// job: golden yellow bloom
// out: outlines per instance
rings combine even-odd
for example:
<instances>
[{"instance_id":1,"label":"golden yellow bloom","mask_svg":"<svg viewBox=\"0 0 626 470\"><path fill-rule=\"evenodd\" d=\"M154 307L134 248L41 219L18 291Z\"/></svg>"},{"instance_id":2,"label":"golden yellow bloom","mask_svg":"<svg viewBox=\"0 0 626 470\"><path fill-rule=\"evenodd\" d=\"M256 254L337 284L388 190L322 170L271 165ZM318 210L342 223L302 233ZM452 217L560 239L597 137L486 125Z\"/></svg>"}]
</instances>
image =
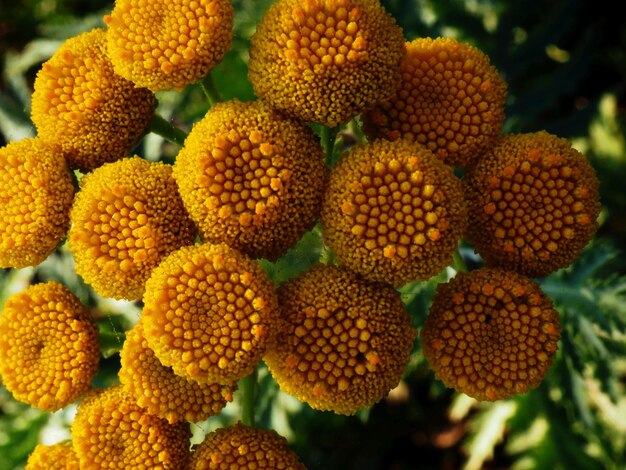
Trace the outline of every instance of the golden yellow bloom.
<instances>
[{"instance_id":1,"label":"golden yellow bloom","mask_svg":"<svg viewBox=\"0 0 626 470\"><path fill-rule=\"evenodd\" d=\"M145 283L151 272L166 255L182 246L194 243L196 229L185 210L172 174L172 166L150 162L134 157L104 165L81 179L81 190L77 193L70 215L72 224L68 236L70 249L76 261L75 269L96 292L105 297L133 300L141 298Z\"/></svg>"},{"instance_id":2,"label":"golden yellow bloom","mask_svg":"<svg viewBox=\"0 0 626 470\"><path fill-rule=\"evenodd\" d=\"M44 63L35 80L31 116L40 137L44 140L59 144L70 166L84 172L126 156L132 147L141 136L152 116L157 103L153 94L147 89L135 88L134 84L116 75L106 53L106 35L103 29L95 29L67 40L48 61Z\"/></svg>"},{"instance_id":3,"label":"golden yellow bloom","mask_svg":"<svg viewBox=\"0 0 626 470\"><path fill-rule=\"evenodd\" d=\"M228 401L232 401L232 387L215 384L200 384L189 379L175 374L171 368L163 366L149 347L143 333L143 321L141 321L126 333L126 338L120 354L121 362L121 367L118 374L125 391L135 399L137 404L151 414L167 420L171 424L183 420L194 422L202 421L211 416L219 414Z\"/></svg>"},{"instance_id":4,"label":"golden yellow bloom","mask_svg":"<svg viewBox=\"0 0 626 470\"><path fill-rule=\"evenodd\" d=\"M249 427L238 423L230 427L219 429L208 434L203 442L195 448L189 466L189 470L227 469L232 470L268 469L283 470L307 470L296 454L289 449L286 439L272 430Z\"/></svg>"},{"instance_id":5,"label":"golden yellow bloom","mask_svg":"<svg viewBox=\"0 0 626 470\"><path fill-rule=\"evenodd\" d=\"M72 179L66 163L58 149L36 138L31 138L9 144L0 148L0 268L20 268L37 265L48 257L65 235L69 222L69 214L74 194Z\"/></svg>"},{"instance_id":6,"label":"golden yellow bloom","mask_svg":"<svg viewBox=\"0 0 626 470\"><path fill-rule=\"evenodd\" d=\"M71 429L74 447L80 462L80 470L121 469L183 469L188 462L189 456L189 440L191 435L188 423L169 424L166 420L150 415L136 404L134 399L124 392L120 385L94 392L86 397L80 404Z\"/></svg>"},{"instance_id":7,"label":"golden yellow bloom","mask_svg":"<svg viewBox=\"0 0 626 470\"><path fill-rule=\"evenodd\" d=\"M103 18L107 26L108 52L116 73L140 86L156 91L183 87L206 76L213 67L222 60L223 56L230 47L232 38L233 10L230 0L204 0L200 1L182 0L116 0L112 13Z\"/></svg>"},{"instance_id":8,"label":"golden yellow bloom","mask_svg":"<svg viewBox=\"0 0 626 470\"><path fill-rule=\"evenodd\" d=\"M26 465L25 470L79 470L79 462L70 442L63 442L53 445L37 445L29 457Z\"/></svg>"},{"instance_id":9,"label":"golden yellow bloom","mask_svg":"<svg viewBox=\"0 0 626 470\"><path fill-rule=\"evenodd\" d=\"M262 102L242 103L236 100L214 106L194 127L177 157L174 172L184 203L200 230L204 239L213 243L223 242L255 258L276 259L299 240L304 233L312 228L319 215L326 173L322 148L311 130L301 122L282 116Z\"/></svg>"},{"instance_id":10,"label":"golden yellow bloom","mask_svg":"<svg viewBox=\"0 0 626 470\"><path fill-rule=\"evenodd\" d=\"M229 385L251 372L259 361L275 331L277 315L277 302L274 286L260 266L236 250L224 245L205 244L191 247L184 247L168 256L153 272L146 284L143 313L144 335L150 347L161 362L168 367L172 367L175 373L201 383L217 383Z\"/></svg>"},{"instance_id":11,"label":"golden yellow bloom","mask_svg":"<svg viewBox=\"0 0 626 470\"><path fill-rule=\"evenodd\" d=\"M16 399L35 407L49 411L55 411L73 402L87 391L98 369L99 351L98 330L87 308L81 304L78 298L64 286L55 281L31 286L25 290L12 296L6 302L0 318L0 373L4 385Z\"/></svg>"},{"instance_id":12,"label":"golden yellow bloom","mask_svg":"<svg viewBox=\"0 0 626 470\"><path fill-rule=\"evenodd\" d=\"M423 144L449 165L465 166L475 161L492 145L499 134L504 120L504 108L507 91L506 84L484 53L471 45L449 38L418 38L406 45L407 51L402 64L402 79L400 88L394 98L364 115L364 129L369 138L382 137L393 140L403 138Z\"/></svg>"},{"instance_id":13,"label":"golden yellow bloom","mask_svg":"<svg viewBox=\"0 0 626 470\"><path fill-rule=\"evenodd\" d=\"M568 140L543 132L505 136L472 168L466 173L465 183L470 219L467 237L488 265L504 267L534 277L544 276L571 263L595 234L600 207L597 176L585 157L571 146Z\"/></svg>"},{"instance_id":14,"label":"golden yellow bloom","mask_svg":"<svg viewBox=\"0 0 626 470\"><path fill-rule=\"evenodd\" d=\"M404 40L402 31L377 0L278 0L268 10L251 39L249 77L257 96L267 99L274 107L304 120L332 126L345 122L362 112L391 98L400 80L399 66L404 54Z\"/></svg>"},{"instance_id":15,"label":"golden yellow bloom","mask_svg":"<svg viewBox=\"0 0 626 470\"><path fill-rule=\"evenodd\" d=\"M448 283L439 285L421 334L424 354L438 378L446 385L479 400L499 400L530 390L538 386L548 372L560 335L560 321L551 301L541 290L539 285L522 275L511 271L492 268L484 268L467 273L460 273Z\"/></svg>"},{"instance_id":16,"label":"golden yellow bloom","mask_svg":"<svg viewBox=\"0 0 626 470\"><path fill-rule=\"evenodd\" d=\"M282 285L278 291L281 322L276 339L263 359L282 390L309 404L313 408L348 415L375 404L397 385L408 361L416 333L398 292L389 285L369 282L348 271L325 265L318 265L300 276Z\"/></svg>"},{"instance_id":17,"label":"golden yellow bloom","mask_svg":"<svg viewBox=\"0 0 626 470\"><path fill-rule=\"evenodd\" d=\"M438 273L448 265L466 226L466 210L460 181L454 175L451 168L445 165L423 146L403 140L391 141L380 140L357 146L345 154L331 172L322 210L322 219L325 241L335 252L340 263L369 279L399 285L417 279L426 279Z\"/></svg>"}]
</instances>

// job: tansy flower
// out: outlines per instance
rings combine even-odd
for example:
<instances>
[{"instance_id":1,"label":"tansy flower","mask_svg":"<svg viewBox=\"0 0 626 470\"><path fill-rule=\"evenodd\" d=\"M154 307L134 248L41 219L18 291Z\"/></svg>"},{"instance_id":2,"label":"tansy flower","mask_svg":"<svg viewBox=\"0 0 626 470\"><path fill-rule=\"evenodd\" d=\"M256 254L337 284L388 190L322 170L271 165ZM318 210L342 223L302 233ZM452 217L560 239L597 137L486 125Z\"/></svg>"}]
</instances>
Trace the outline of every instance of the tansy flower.
<instances>
[{"instance_id":1,"label":"tansy flower","mask_svg":"<svg viewBox=\"0 0 626 470\"><path fill-rule=\"evenodd\" d=\"M174 174L187 210L198 226L204 239L213 243L224 242L254 258L276 259L299 240L304 233L312 228L319 215L326 172L321 145L311 130L302 123L281 115L262 102L244 103L233 101L214 106L194 127L176 159Z\"/></svg>"},{"instance_id":2,"label":"tansy flower","mask_svg":"<svg viewBox=\"0 0 626 470\"><path fill-rule=\"evenodd\" d=\"M477 160L493 143L499 134L504 120L504 109L506 94L506 84L484 53L471 45L449 38L418 38L406 45L406 53L402 65L402 81L397 94L389 101L364 115L364 129L369 138L382 137L393 140L403 138L423 144L449 165L465 166Z\"/></svg>"},{"instance_id":3,"label":"tansy flower","mask_svg":"<svg viewBox=\"0 0 626 470\"><path fill-rule=\"evenodd\" d=\"M74 193L72 178L65 161L57 149L36 138L32 138L16 142L12 142L0 149L0 267L9 268L20 268L37 265L46 259L65 235L69 222L69 213Z\"/></svg>"},{"instance_id":4,"label":"tansy flower","mask_svg":"<svg viewBox=\"0 0 626 470\"><path fill-rule=\"evenodd\" d=\"M133 83L115 74L106 53L106 35L103 29L95 29L67 40L48 61L44 63L35 80L31 116L39 135L42 139L59 145L70 166L84 172L124 157L141 136L152 116L157 103L155 97L149 90L135 87Z\"/></svg>"},{"instance_id":5,"label":"tansy flower","mask_svg":"<svg viewBox=\"0 0 626 470\"><path fill-rule=\"evenodd\" d=\"M189 470L227 469L232 470L267 469L300 470L307 470L296 454L289 449L286 439L272 430L249 427L238 423L230 427L218 429L208 434L203 442L195 448L190 461Z\"/></svg>"},{"instance_id":6,"label":"tansy flower","mask_svg":"<svg viewBox=\"0 0 626 470\"><path fill-rule=\"evenodd\" d=\"M399 66L404 54L404 40L402 31L377 0L280 0L271 5L251 39L249 66L249 79L257 96L265 98L275 107L301 119L331 126L346 122L360 113L391 98L400 79Z\"/></svg>"},{"instance_id":7,"label":"tansy flower","mask_svg":"<svg viewBox=\"0 0 626 470\"><path fill-rule=\"evenodd\" d=\"M600 208L597 178L593 169L585 157L572 147L568 141L545 132L504 136L473 168L466 173L465 182L470 220L467 237L488 265L505 267L533 277L541 277L568 265L579 256L582 249L592 238L597 228L597 219Z\"/></svg>"},{"instance_id":8,"label":"tansy flower","mask_svg":"<svg viewBox=\"0 0 626 470\"><path fill-rule=\"evenodd\" d=\"M126 333L126 338L120 354L121 362L121 367L118 374L126 392L134 398L137 404L151 414L167 420L172 423L183 420L194 422L202 421L211 416L219 414L228 401L232 401L232 387L215 384L200 384L189 379L175 374L171 368L163 366L156 357L144 337L141 319L138 324Z\"/></svg>"},{"instance_id":9,"label":"tansy flower","mask_svg":"<svg viewBox=\"0 0 626 470\"><path fill-rule=\"evenodd\" d=\"M104 17L107 26L108 52L116 73L140 86L155 91L179 88L203 78L221 60L232 43L233 8L229 0L204 0L200 1L184 0L116 0L112 14Z\"/></svg>"},{"instance_id":10,"label":"tansy flower","mask_svg":"<svg viewBox=\"0 0 626 470\"><path fill-rule=\"evenodd\" d=\"M71 429L74 447L80 462L80 469L183 469L188 464L190 431L188 423L170 424L165 420L151 415L137 405L134 399L124 392L120 385L94 392L86 397L80 404Z\"/></svg>"},{"instance_id":11,"label":"tansy flower","mask_svg":"<svg viewBox=\"0 0 626 470\"><path fill-rule=\"evenodd\" d=\"M448 283L439 285L421 334L424 354L438 378L446 385L479 400L499 400L536 388L548 372L560 335L560 322L550 300L533 281L517 273L500 269L484 268L467 273L459 273Z\"/></svg>"},{"instance_id":12,"label":"tansy flower","mask_svg":"<svg viewBox=\"0 0 626 470\"><path fill-rule=\"evenodd\" d=\"M79 470L79 462L70 441L60 443L53 445L37 445L30 455L26 464L25 470Z\"/></svg>"},{"instance_id":13,"label":"tansy flower","mask_svg":"<svg viewBox=\"0 0 626 470\"><path fill-rule=\"evenodd\" d=\"M313 408L348 415L375 404L397 385L408 361L414 338L416 334L398 292L389 285L369 282L348 271L325 265L318 265L300 276L282 285L278 291L281 321L276 339L263 359L282 390L309 404Z\"/></svg>"},{"instance_id":14,"label":"tansy flower","mask_svg":"<svg viewBox=\"0 0 626 470\"><path fill-rule=\"evenodd\" d=\"M260 266L237 251L223 244L218 245L207 244L190 247L184 247L168 256L153 272L146 284L143 313L144 335L150 347L161 362L168 367L172 367L175 373L202 383L217 383L229 385L251 372L259 361L276 328L277 304L274 286Z\"/></svg>"},{"instance_id":15,"label":"tansy flower","mask_svg":"<svg viewBox=\"0 0 626 470\"><path fill-rule=\"evenodd\" d=\"M150 162L135 157L104 165L81 179L81 190L77 193L71 212L71 227L69 231L69 246L76 262L75 270L101 296L132 300L141 298L147 278L164 256L184 245L192 244L195 237L195 228L185 210L172 174L172 166Z\"/></svg>"},{"instance_id":16,"label":"tansy flower","mask_svg":"<svg viewBox=\"0 0 626 470\"><path fill-rule=\"evenodd\" d=\"M325 241L335 252L340 263L369 279L399 285L417 279L426 279L438 273L449 264L466 225L466 211L460 181L453 175L452 170L421 145L403 140L392 141L378 140L371 143L357 146L345 154L331 172L322 210L322 219Z\"/></svg>"},{"instance_id":17,"label":"tansy flower","mask_svg":"<svg viewBox=\"0 0 626 470\"><path fill-rule=\"evenodd\" d=\"M49 411L55 411L73 402L87 391L97 371L99 359L98 330L87 308L80 303L79 299L64 286L55 282L32 285L25 290L12 296L6 301L0 319L0 374L4 385L16 399L35 407Z\"/></svg>"}]
</instances>

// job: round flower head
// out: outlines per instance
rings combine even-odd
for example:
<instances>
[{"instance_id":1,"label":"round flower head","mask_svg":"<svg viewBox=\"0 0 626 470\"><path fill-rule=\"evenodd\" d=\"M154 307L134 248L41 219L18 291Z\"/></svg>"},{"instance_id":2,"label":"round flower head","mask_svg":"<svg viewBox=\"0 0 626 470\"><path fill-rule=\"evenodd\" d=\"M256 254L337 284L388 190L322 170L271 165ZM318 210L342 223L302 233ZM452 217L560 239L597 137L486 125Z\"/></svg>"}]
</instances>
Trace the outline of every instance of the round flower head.
<instances>
[{"instance_id":1,"label":"round flower head","mask_svg":"<svg viewBox=\"0 0 626 470\"><path fill-rule=\"evenodd\" d=\"M299 240L304 233L312 228L319 215L326 173L321 146L312 131L302 123L282 116L262 102L244 103L234 101L215 105L193 129L176 159L174 174L186 207L199 228L204 239L213 243L224 242L254 258L276 259Z\"/></svg>"},{"instance_id":2,"label":"round flower head","mask_svg":"<svg viewBox=\"0 0 626 470\"><path fill-rule=\"evenodd\" d=\"M208 434L203 442L195 448L190 461L189 470L227 469L232 470L265 469L300 470L307 470L296 454L289 449L286 439L272 430L249 427L237 422L233 427L221 428Z\"/></svg>"},{"instance_id":3,"label":"round flower head","mask_svg":"<svg viewBox=\"0 0 626 470\"><path fill-rule=\"evenodd\" d=\"M126 156L129 151L143 133L151 118L157 103L153 94L147 89L136 88L133 83L115 74L106 53L106 35L104 30L95 29L67 40L48 61L44 63L35 80L31 116L40 137L46 141L58 143L70 166L84 172Z\"/></svg>"},{"instance_id":4,"label":"round flower head","mask_svg":"<svg viewBox=\"0 0 626 470\"><path fill-rule=\"evenodd\" d=\"M268 9L251 40L249 67L249 79L257 96L265 98L275 107L303 120L317 122L331 127L349 120L360 113L391 98L400 79L399 66L404 54L404 40L402 31L385 11L378 0L279 0Z\"/></svg>"},{"instance_id":5,"label":"round flower head","mask_svg":"<svg viewBox=\"0 0 626 470\"><path fill-rule=\"evenodd\" d=\"M484 53L471 45L448 38L418 38L406 45L407 51L402 64L402 79L399 91L391 100L364 115L364 129L369 138L382 137L393 140L403 138L423 144L449 165L465 166L475 161L492 145L499 134L504 120L504 108L507 90L506 84Z\"/></svg>"},{"instance_id":6,"label":"round flower head","mask_svg":"<svg viewBox=\"0 0 626 470\"><path fill-rule=\"evenodd\" d=\"M121 367L119 371L119 378L126 392L135 399L137 404L151 414L167 420L170 424L183 420L194 422L202 421L211 416L219 414L228 401L232 401L232 387L215 384L200 384L189 379L175 374L171 368L163 366L156 357L144 337L142 320L126 333L126 338L120 354L121 362Z\"/></svg>"},{"instance_id":7,"label":"round flower head","mask_svg":"<svg viewBox=\"0 0 626 470\"><path fill-rule=\"evenodd\" d=\"M260 266L237 251L223 244L218 245L206 244L192 247L184 247L168 256L153 272L146 285L142 318L144 322L144 335L150 347L165 366L172 367L175 373L202 383L232 384L252 371L261 358L276 327L277 303L274 286Z\"/></svg>"},{"instance_id":8,"label":"round flower head","mask_svg":"<svg viewBox=\"0 0 626 470\"><path fill-rule=\"evenodd\" d=\"M55 281L31 286L7 299L0 317L0 374L3 384L17 400L47 411L55 411L73 402L87 391L98 369L99 353L98 330L87 308L80 303L79 299L64 286Z\"/></svg>"},{"instance_id":9,"label":"round flower head","mask_svg":"<svg viewBox=\"0 0 626 470\"><path fill-rule=\"evenodd\" d=\"M179 89L206 76L209 72L222 58L231 45L233 20L233 9L229 0L204 0L200 2L185 0L116 0L112 13L103 19L107 25L108 52L116 73L140 86L156 91L176 88Z\"/></svg>"},{"instance_id":10,"label":"round flower head","mask_svg":"<svg viewBox=\"0 0 626 470\"><path fill-rule=\"evenodd\" d=\"M124 392L120 385L90 393L79 405L71 430L75 450L80 462L80 470L103 469L183 469L188 462L189 454L189 441L191 434L187 423L170 424L165 420L149 414L135 403L134 399Z\"/></svg>"},{"instance_id":11,"label":"round flower head","mask_svg":"<svg viewBox=\"0 0 626 470\"><path fill-rule=\"evenodd\" d=\"M548 371L560 337L560 324L558 314L554 309L550 300L541 290L539 285L522 275L511 271L493 268L484 268L467 273L459 273L448 283L439 285L421 334L424 354L438 378L446 385L479 400L499 400L530 390L538 386Z\"/></svg>"},{"instance_id":12,"label":"round flower head","mask_svg":"<svg viewBox=\"0 0 626 470\"><path fill-rule=\"evenodd\" d=\"M399 293L389 285L369 282L348 271L325 265L318 265L300 276L282 285L278 291L281 321L276 339L263 359L282 390L309 404L313 408L348 415L375 404L397 385L408 361L415 334Z\"/></svg>"},{"instance_id":13,"label":"round flower head","mask_svg":"<svg viewBox=\"0 0 626 470\"><path fill-rule=\"evenodd\" d=\"M25 470L79 470L79 462L70 442L63 442L50 446L38 444L30 455L26 464Z\"/></svg>"},{"instance_id":14,"label":"round flower head","mask_svg":"<svg viewBox=\"0 0 626 470\"><path fill-rule=\"evenodd\" d=\"M10 143L6 146L0 148L0 223L0 268L22 268L28 266L34 266L44 261L54 250L65 234L69 224L69 214L74 192L72 178L64 159L58 150L36 138Z\"/></svg>"},{"instance_id":15,"label":"round flower head","mask_svg":"<svg viewBox=\"0 0 626 470\"><path fill-rule=\"evenodd\" d=\"M325 241L335 252L340 263L369 279L399 285L417 279L426 279L438 273L449 264L466 225L466 210L460 181L454 176L452 170L421 145L403 140L392 141L378 140L371 143L357 146L344 155L332 171L322 210L322 219Z\"/></svg>"},{"instance_id":16,"label":"round flower head","mask_svg":"<svg viewBox=\"0 0 626 470\"><path fill-rule=\"evenodd\" d=\"M172 174L172 166L151 162L135 157L104 165L81 179L81 190L77 193L70 215L69 246L76 262L76 270L95 291L105 297L133 300L141 298L147 278L164 256L184 245L192 244L195 237L195 229L185 210Z\"/></svg>"},{"instance_id":17,"label":"round flower head","mask_svg":"<svg viewBox=\"0 0 626 470\"><path fill-rule=\"evenodd\" d=\"M600 208L597 178L593 169L585 157L572 147L568 141L545 132L504 136L465 176L466 194L470 218L473 222L468 228L467 238L489 265L511 269L532 277L541 277L568 265L579 256L582 249L592 238L597 228L597 218Z\"/></svg>"}]
</instances>

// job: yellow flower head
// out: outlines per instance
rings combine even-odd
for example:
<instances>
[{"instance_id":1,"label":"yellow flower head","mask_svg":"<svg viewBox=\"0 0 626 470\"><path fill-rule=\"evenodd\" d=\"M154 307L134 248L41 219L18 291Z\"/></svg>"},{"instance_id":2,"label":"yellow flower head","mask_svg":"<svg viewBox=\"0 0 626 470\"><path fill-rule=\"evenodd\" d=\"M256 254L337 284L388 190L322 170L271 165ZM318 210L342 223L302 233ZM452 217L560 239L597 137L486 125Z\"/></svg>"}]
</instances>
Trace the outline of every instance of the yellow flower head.
<instances>
[{"instance_id":1,"label":"yellow flower head","mask_svg":"<svg viewBox=\"0 0 626 470\"><path fill-rule=\"evenodd\" d=\"M200 470L221 469L238 470L263 469L306 470L296 454L289 449L286 439L272 430L249 427L237 422L233 427L221 428L208 434L203 442L195 448L190 461L189 470Z\"/></svg>"},{"instance_id":2,"label":"yellow flower head","mask_svg":"<svg viewBox=\"0 0 626 470\"><path fill-rule=\"evenodd\" d=\"M71 429L75 452L79 458L81 470L120 469L185 469L189 458L190 432L188 423L170 424L165 420L149 414L135 403L134 399L124 392L120 385L90 393L80 404Z\"/></svg>"},{"instance_id":3,"label":"yellow flower head","mask_svg":"<svg viewBox=\"0 0 626 470\"><path fill-rule=\"evenodd\" d=\"M439 285L421 334L424 354L438 378L446 385L479 400L499 400L530 390L538 386L548 371L560 337L560 321L551 301L541 290L539 285L522 275L511 271L492 268L484 268L467 273L460 273L448 283Z\"/></svg>"},{"instance_id":4,"label":"yellow flower head","mask_svg":"<svg viewBox=\"0 0 626 470\"><path fill-rule=\"evenodd\" d=\"M276 339L263 359L282 390L309 404L314 409L334 411L339 414L350 415L381 400L399 381L407 363L416 333L398 292L389 285L369 282L348 271L325 265L318 265L302 275L282 285L278 291L281 321Z\"/></svg>"},{"instance_id":5,"label":"yellow flower head","mask_svg":"<svg viewBox=\"0 0 626 470\"><path fill-rule=\"evenodd\" d=\"M585 157L571 146L567 140L542 131L535 133L504 136L465 176L466 194L470 217L473 223L469 225L467 237L488 265L504 267L534 277L541 277L572 263L595 234L600 207L597 176Z\"/></svg>"},{"instance_id":6,"label":"yellow flower head","mask_svg":"<svg viewBox=\"0 0 626 470\"><path fill-rule=\"evenodd\" d=\"M332 171L322 210L322 219L325 241L335 252L340 263L369 279L399 285L417 279L426 279L438 273L449 264L466 225L466 212L461 184L450 168L423 146L403 140L389 141L381 140L357 146L344 155Z\"/></svg>"},{"instance_id":7,"label":"yellow flower head","mask_svg":"<svg viewBox=\"0 0 626 470\"><path fill-rule=\"evenodd\" d=\"M201 231L203 238L212 243L224 242L254 258L276 259L299 240L301 236L313 226L319 215L326 173L321 145L311 130L302 123L281 115L262 102L244 103L233 101L214 106L194 127L177 157L174 172L185 206Z\"/></svg>"},{"instance_id":8,"label":"yellow flower head","mask_svg":"<svg viewBox=\"0 0 626 470\"><path fill-rule=\"evenodd\" d=\"M141 321L126 333L126 338L120 354L121 362L119 377L125 391L136 400L137 404L151 414L167 420L171 424L183 420L194 422L201 421L218 414L226 404L233 399L232 392L232 387L215 384L200 384L189 379L175 374L171 368L163 366L149 347L143 333L143 321Z\"/></svg>"},{"instance_id":9,"label":"yellow flower head","mask_svg":"<svg viewBox=\"0 0 626 470\"><path fill-rule=\"evenodd\" d=\"M26 464L25 470L79 470L79 462L70 441L60 443L53 445L37 445L30 455Z\"/></svg>"},{"instance_id":10,"label":"yellow flower head","mask_svg":"<svg viewBox=\"0 0 626 470\"><path fill-rule=\"evenodd\" d=\"M155 91L181 88L206 76L213 67L221 61L231 44L234 12L230 0L203 0L199 1L187 0L116 0L112 13L103 19L107 25L108 52L116 73L140 86Z\"/></svg>"},{"instance_id":11,"label":"yellow flower head","mask_svg":"<svg viewBox=\"0 0 626 470\"><path fill-rule=\"evenodd\" d=\"M81 304L78 298L64 286L55 281L31 286L25 290L12 296L6 302L0 317L0 373L4 385L17 400L47 411L55 411L73 402L87 391L97 371L100 353L97 328L87 308Z\"/></svg>"},{"instance_id":12,"label":"yellow flower head","mask_svg":"<svg viewBox=\"0 0 626 470\"><path fill-rule=\"evenodd\" d=\"M71 224L68 237L70 249L76 261L76 270L95 291L105 297L133 300L141 298L147 278L163 257L182 246L193 243L196 231L185 210L172 174L172 166L150 162L134 157L104 165L80 179L81 189L77 194L70 214Z\"/></svg>"},{"instance_id":13,"label":"yellow flower head","mask_svg":"<svg viewBox=\"0 0 626 470\"><path fill-rule=\"evenodd\" d=\"M153 94L147 89L136 88L133 83L122 78L114 73L112 65L106 55L106 35L103 29L95 29L67 40L48 61L44 63L35 80L31 116L40 137L44 140L59 144L70 166L85 172L104 164L125 157L144 131L152 116L157 103Z\"/></svg>"},{"instance_id":14,"label":"yellow flower head","mask_svg":"<svg viewBox=\"0 0 626 470\"><path fill-rule=\"evenodd\" d=\"M251 39L249 78L257 95L266 99L275 107L301 119L332 126L345 122L362 112L391 98L400 80L399 66L404 54L404 40L402 31L377 0L278 0L268 10Z\"/></svg>"},{"instance_id":15,"label":"yellow flower head","mask_svg":"<svg viewBox=\"0 0 626 470\"><path fill-rule=\"evenodd\" d=\"M251 372L259 361L275 331L277 315L277 300L274 286L260 266L236 250L224 245L205 244L191 247L184 247L168 256L153 272L146 285L143 315L144 335L154 353L165 366L172 367L175 373L201 383L217 383L229 385Z\"/></svg>"},{"instance_id":16,"label":"yellow flower head","mask_svg":"<svg viewBox=\"0 0 626 470\"><path fill-rule=\"evenodd\" d=\"M46 259L65 235L69 222L69 214L74 192L72 178L65 161L57 149L36 138L32 138L10 143L0 149L0 268L20 268L37 265Z\"/></svg>"},{"instance_id":17,"label":"yellow flower head","mask_svg":"<svg viewBox=\"0 0 626 470\"><path fill-rule=\"evenodd\" d=\"M449 38L418 38L406 45L407 50L402 65L402 79L399 91L394 98L364 115L364 129L369 138L382 137L392 140L403 138L423 144L449 165L465 166L477 160L493 143L499 134L504 120L504 109L507 90L506 84L484 53L471 45Z\"/></svg>"}]
</instances>

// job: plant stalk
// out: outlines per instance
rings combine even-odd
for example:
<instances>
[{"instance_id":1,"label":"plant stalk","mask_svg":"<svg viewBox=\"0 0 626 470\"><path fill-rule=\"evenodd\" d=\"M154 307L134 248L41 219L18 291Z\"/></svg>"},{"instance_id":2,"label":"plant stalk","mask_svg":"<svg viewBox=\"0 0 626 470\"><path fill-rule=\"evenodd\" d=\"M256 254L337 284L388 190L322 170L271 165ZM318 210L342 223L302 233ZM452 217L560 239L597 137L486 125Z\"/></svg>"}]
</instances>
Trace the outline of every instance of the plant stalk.
<instances>
[{"instance_id":1,"label":"plant stalk","mask_svg":"<svg viewBox=\"0 0 626 470\"><path fill-rule=\"evenodd\" d=\"M251 427L255 427L255 406L256 402L258 385L257 381L258 373L256 367L253 372L239 381L239 388L241 395L241 419L244 424Z\"/></svg>"},{"instance_id":2,"label":"plant stalk","mask_svg":"<svg viewBox=\"0 0 626 470\"><path fill-rule=\"evenodd\" d=\"M148 125L148 130L179 146L183 146L185 140L188 135L183 131L172 124L167 120L158 114L154 114Z\"/></svg>"}]
</instances>

